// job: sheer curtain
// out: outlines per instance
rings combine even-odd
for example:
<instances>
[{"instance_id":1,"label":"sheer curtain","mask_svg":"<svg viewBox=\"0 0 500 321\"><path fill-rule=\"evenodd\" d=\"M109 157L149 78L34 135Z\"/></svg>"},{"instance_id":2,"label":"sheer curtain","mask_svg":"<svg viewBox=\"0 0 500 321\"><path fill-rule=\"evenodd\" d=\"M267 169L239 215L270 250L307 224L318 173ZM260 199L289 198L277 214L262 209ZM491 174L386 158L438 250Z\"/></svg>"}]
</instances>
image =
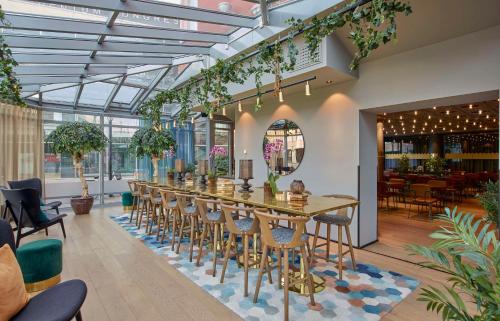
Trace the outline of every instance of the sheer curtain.
<instances>
[{"instance_id":1,"label":"sheer curtain","mask_svg":"<svg viewBox=\"0 0 500 321\"><path fill-rule=\"evenodd\" d=\"M3 103L0 102L0 186L7 186L7 181L37 177L43 180L44 176L43 159L44 155L43 144L43 131L42 114L41 110L28 107L24 108Z\"/></svg>"}]
</instances>

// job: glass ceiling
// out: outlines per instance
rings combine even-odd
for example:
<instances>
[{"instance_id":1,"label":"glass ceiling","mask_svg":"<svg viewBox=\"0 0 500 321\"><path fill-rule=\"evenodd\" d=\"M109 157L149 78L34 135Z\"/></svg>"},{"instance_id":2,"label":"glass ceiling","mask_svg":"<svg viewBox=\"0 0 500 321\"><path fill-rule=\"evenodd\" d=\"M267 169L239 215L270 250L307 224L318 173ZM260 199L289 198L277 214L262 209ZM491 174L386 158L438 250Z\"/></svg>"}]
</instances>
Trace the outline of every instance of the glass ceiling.
<instances>
[{"instance_id":1,"label":"glass ceiling","mask_svg":"<svg viewBox=\"0 0 500 321\"><path fill-rule=\"evenodd\" d=\"M253 19L260 14L260 6L256 0L232 0L224 1L202 0L129 0L125 3L120 0L46 0L38 1L16 0L0 0L0 4L10 24L10 28L0 28L19 65L15 70L23 88L23 95L37 100L41 93L42 104L82 106L105 110L113 107L132 112L145 100L170 87L184 70L191 65L184 59L192 57L193 62L210 53L210 47L219 43L225 44L229 42L229 36L237 30L248 32L258 25L258 20ZM274 7L297 0L271 1L268 7ZM126 6L131 2L139 2L134 6Z\"/></svg>"}]
</instances>

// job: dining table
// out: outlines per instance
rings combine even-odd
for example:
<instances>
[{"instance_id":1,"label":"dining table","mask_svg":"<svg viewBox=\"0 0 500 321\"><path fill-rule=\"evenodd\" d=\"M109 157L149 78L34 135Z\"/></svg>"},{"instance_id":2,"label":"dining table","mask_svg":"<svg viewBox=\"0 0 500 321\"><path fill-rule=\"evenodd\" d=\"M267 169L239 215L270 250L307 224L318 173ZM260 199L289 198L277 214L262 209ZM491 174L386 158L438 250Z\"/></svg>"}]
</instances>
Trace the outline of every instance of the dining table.
<instances>
[{"instance_id":1,"label":"dining table","mask_svg":"<svg viewBox=\"0 0 500 321\"><path fill-rule=\"evenodd\" d=\"M239 185L228 179L220 179L216 186L209 186L200 184L195 180L187 180L183 181L159 179L159 181L151 184L160 188L166 188L182 192L186 192L210 197L225 201L229 201L242 204L253 207L264 208L275 211L276 213L294 216L299 216L312 217L346 208L352 208L353 210L359 205L359 201L345 198L311 195L306 196L298 202L289 191L279 191L273 197L269 197L264 193L264 189L260 187L255 188L250 192L239 191ZM313 277L315 292L322 292L325 288L325 280L312 272ZM308 289L302 285L298 288L289 289L304 295L308 295ZM296 271L296 277L304 277L304 271L303 262L301 257L300 271Z\"/></svg>"}]
</instances>

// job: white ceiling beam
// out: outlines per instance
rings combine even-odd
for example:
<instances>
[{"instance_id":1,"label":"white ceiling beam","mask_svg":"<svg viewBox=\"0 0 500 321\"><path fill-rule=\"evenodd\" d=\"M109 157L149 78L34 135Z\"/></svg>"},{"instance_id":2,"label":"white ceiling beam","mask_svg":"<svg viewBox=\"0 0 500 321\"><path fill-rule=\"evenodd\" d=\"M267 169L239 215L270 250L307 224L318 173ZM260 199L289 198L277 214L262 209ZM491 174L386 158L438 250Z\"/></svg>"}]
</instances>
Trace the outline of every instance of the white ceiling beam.
<instances>
[{"instance_id":1,"label":"white ceiling beam","mask_svg":"<svg viewBox=\"0 0 500 321\"><path fill-rule=\"evenodd\" d=\"M166 57L135 56L97 56L92 58L87 55L44 54L28 54L14 53L13 58L19 63L48 64L111 64L128 65L141 64L168 65L172 63L172 58Z\"/></svg>"},{"instance_id":2,"label":"white ceiling beam","mask_svg":"<svg viewBox=\"0 0 500 321\"><path fill-rule=\"evenodd\" d=\"M61 76L82 75L111 74L123 74L127 72L127 66L91 66L83 73L83 67L75 66L65 66L27 65L19 65L14 68L15 73L19 76L26 75L48 75Z\"/></svg>"},{"instance_id":3,"label":"white ceiling beam","mask_svg":"<svg viewBox=\"0 0 500 321\"><path fill-rule=\"evenodd\" d=\"M114 86L112 91L106 101L104 105L104 112L106 112L108 111L111 104L121 88L125 81L126 77L127 76L123 76L118 83Z\"/></svg>"},{"instance_id":4,"label":"white ceiling beam","mask_svg":"<svg viewBox=\"0 0 500 321\"><path fill-rule=\"evenodd\" d=\"M133 52L148 53L171 54L209 54L210 48L208 47L181 45L154 44L127 42L106 41L100 44L93 40L83 40L71 38L48 38L37 36L20 36L6 35L4 38L6 43L12 48L42 49L57 50L71 50L94 51L119 52Z\"/></svg>"},{"instance_id":5,"label":"white ceiling beam","mask_svg":"<svg viewBox=\"0 0 500 321\"><path fill-rule=\"evenodd\" d=\"M77 83L81 81L81 78L78 76L18 76L17 78L22 85L27 84L27 85L36 84L44 84L65 83Z\"/></svg>"},{"instance_id":6,"label":"white ceiling beam","mask_svg":"<svg viewBox=\"0 0 500 321\"><path fill-rule=\"evenodd\" d=\"M150 94L157 86L167 74L168 74L172 67L166 69L159 73L156 77L151 83L148 88L141 93L137 95L131 104L131 108L130 110L131 114L134 114L137 109L142 103Z\"/></svg>"},{"instance_id":7,"label":"white ceiling beam","mask_svg":"<svg viewBox=\"0 0 500 321\"><path fill-rule=\"evenodd\" d=\"M235 14L219 12L214 10L210 10L162 2L164 3L145 1L129 0L125 2L120 2L113 0L43 0L41 2L65 5L91 8L136 14L147 15L162 18L168 18L202 22L242 27L252 28L257 25L254 18Z\"/></svg>"},{"instance_id":8,"label":"white ceiling beam","mask_svg":"<svg viewBox=\"0 0 500 321\"><path fill-rule=\"evenodd\" d=\"M8 13L5 13L6 20L10 22L10 26L4 26L13 29L31 30L53 32L60 32L78 34L88 34L125 37L152 39L177 40L216 43L227 43L230 38L226 35L173 29L169 29L139 26L121 25L115 25L108 27L105 22L95 22L39 16L31 16Z\"/></svg>"}]
</instances>

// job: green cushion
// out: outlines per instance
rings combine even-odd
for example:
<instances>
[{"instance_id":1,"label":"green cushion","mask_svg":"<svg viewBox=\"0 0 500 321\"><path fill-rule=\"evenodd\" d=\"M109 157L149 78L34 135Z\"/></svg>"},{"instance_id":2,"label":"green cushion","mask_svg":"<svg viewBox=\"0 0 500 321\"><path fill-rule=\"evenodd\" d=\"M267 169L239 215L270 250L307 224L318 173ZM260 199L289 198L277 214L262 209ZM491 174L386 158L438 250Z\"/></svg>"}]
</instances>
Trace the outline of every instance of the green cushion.
<instances>
[{"instance_id":1,"label":"green cushion","mask_svg":"<svg viewBox=\"0 0 500 321\"><path fill-rule=\"evenodd\" d=\"M49 219L46 212L42 210L41 210L40 214L38 218L38 222L36 223L43 223L49 221Z\"/></svg>"},{"instance_id":2,"label":"green cushion","mask_svg":"<svg viewBox=\"0 0 500 321\"><path fill-rule=\"evenodd\" d=\"M130 192L126 192L122 193L122 206L132 206L133 204L133 200L132 193Z\"/></svg>"},{"instance_id":3,"label":"green cushion","mask_svg":"<svg viewBox=\"0 0 500 321\"><path fill-rule=\"evenodd\" d=\"M17 259L22 271L25 284L26 283L33 283L49 279L61 273L62 269L62 241L55 239L45 239L31 242L23 245L18 248L16 253Z\"/></svg>"}]
</instances>

